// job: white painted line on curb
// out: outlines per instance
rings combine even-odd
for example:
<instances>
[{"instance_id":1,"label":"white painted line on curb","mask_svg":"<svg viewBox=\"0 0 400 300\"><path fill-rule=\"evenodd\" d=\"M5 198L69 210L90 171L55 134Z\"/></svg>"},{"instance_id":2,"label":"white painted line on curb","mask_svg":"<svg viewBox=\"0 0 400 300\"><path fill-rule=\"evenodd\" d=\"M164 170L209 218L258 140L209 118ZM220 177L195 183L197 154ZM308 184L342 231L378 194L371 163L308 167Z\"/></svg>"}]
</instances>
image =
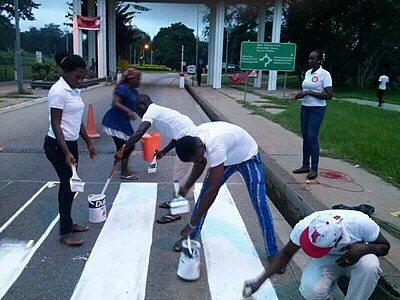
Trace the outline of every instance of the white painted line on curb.
<instances>
[{"instance_id":1,"label":"white painted line on curb","mask_svg":"<svg viewBox=\"0 0 400 300\"><path fill-rule=\"evenodd\" d=\"M151 246L157 194L157 183L122 183L107 219L86 264L79 281L75 288L71 299L132 299L139 300L144 299L145 295L149 260Z\"/></svg>"},{"instance_id":2,"label":"white painted line on curb","mask_svg":"<svg viewBox=\"0 0 400 300\"><path fill-rule=\"evenodd\" d=\"M243 281L257 277L264 269L247 231L244 223L238 210L226 185L222 185L217 197L212 206L209 210L201 232L207 268L210 291L212 299L243 299L242 295ZM277 300L278 298L270 280L267 280L257 292L252 299L264 299ZM202 186L201 183L196 183L195 188L195 196L196 202Z\"/></svg>"}]
</instances>

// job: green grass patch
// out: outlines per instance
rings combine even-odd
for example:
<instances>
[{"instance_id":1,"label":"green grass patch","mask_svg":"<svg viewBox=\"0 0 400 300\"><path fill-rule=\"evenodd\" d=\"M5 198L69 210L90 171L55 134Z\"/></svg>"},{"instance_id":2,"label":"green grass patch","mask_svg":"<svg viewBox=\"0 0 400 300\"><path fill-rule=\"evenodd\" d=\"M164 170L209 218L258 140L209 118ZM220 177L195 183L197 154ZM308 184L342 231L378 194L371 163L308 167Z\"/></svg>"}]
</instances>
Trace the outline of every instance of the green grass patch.
<instances>
[{"instance_id":1,"label":"green grass patch","mask_svg":"<svg viewBox=\"0 0 400 300\"><path fill-rule=\"evenodd\" d=\"M400 185L400 157L399 153L400 145L400 114L396 112L383 110L379 110L373 107L358 105L342 101L329 101L324 120L322 124L319 136L320 145L323 150L322 155L330 157L343 159L353 164L357 164L389 182L393 184ZM244 102L244 106L250 109L255 113L263 116L275 122L280 124L285 128L300 135L300 101L289 105L286 111L276 115L270 114L263 109Z\"/></svg>"},{"instance_id":2,"label":"green grass patch","mask_svg":"<svg viewBox=\"0 0 400 300\"><path fill-rule=\"evenodd\" d=\"M361 89L355 88L348 88L334 87L334 98L352 98L364 100L377 102L376 89L368 88ZM383 98L384 102L389 103L396 104L400 105L400 91L396 89L388 89L385 93Z\"/></svg>"}]
</instances>

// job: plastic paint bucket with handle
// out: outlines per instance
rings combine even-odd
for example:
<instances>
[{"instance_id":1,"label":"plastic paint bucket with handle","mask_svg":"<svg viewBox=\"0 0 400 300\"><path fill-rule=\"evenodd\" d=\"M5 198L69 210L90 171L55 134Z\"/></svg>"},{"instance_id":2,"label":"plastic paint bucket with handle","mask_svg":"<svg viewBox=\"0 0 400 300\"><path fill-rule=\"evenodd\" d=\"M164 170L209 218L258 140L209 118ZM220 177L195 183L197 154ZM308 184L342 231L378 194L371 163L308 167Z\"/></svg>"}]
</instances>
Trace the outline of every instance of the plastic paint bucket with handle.
<instances>
[{"instance_id":1,"label":"plastic paint bucket with handle","mask_svg":"<svg viewBox=\"0 0 400 300\"><path fill-rule=\"evenodd\" d=\"M155 132L151 132L148 134L143 135L143 136L141 140L143 154L143 158L145 161L149 161L149 162L153 160L155 151L159 149L160 145L160 134Z\"/></svg>"},{"instance_id":2,"label":"plastic paint bucket with handle","mask_svg":"<svg viewBox=\"0 0 400 300\"><path fill-rule=\"evenodd\" d=\"M92 223L98 223L103 222L105 221L107 216L106 213L106 202L105 195L103 194L91 194L88 196L89 212L89 221Z\"/></svg>"}]
</instances>

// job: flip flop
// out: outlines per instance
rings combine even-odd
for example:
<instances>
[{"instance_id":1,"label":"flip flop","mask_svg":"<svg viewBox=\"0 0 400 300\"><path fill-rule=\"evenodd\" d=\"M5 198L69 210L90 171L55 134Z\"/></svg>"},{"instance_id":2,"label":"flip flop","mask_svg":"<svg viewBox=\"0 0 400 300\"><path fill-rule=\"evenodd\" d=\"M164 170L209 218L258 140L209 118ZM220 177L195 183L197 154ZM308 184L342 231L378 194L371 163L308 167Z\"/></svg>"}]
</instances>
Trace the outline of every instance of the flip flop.
<instances>
[{"instance_id":1,"label":"flip flop","mask_svg":"<svg viewBox=\"0 0 400 300\"><path fill-rule=\"evenodd\" d=\"M163 215L160 219L156 220L157 223L162 224L170 223L181 219L181 216L179 215L174 216L169 214L164 214L166 215Z\"/></svg>"},{"instance_id":2,"label":"flip flop","mask_svg":"<svg viewBox=\"0 0 400 300\"><path fill-rule=\"evenodd\" d=\"M182 250L182 242L184 238L181 237L178 241L177 240L173 246L173 251L176 252L181 252Z\"/></svg>"},{"instance_id":3,"label":"flip flop","mask_svg":"<svg viewBox=\"0 0 400 300\"><path fill-rule=\"evenodd\" d=\"M170 202L172 201L167 201L159 205L160 208L164 208L169 209L170 207Z\"/></svg>"},{"instance_id":4,"label":"flip flop","mask_svg":"<svg viewBox=\"0 0 400 300\"><path fill-rule=\"evenodd\" d=\"M122 175L121 174L120 179L131 180L138 180L138 177L134 174L130 175Z\"/></svg>"}]
</instances>

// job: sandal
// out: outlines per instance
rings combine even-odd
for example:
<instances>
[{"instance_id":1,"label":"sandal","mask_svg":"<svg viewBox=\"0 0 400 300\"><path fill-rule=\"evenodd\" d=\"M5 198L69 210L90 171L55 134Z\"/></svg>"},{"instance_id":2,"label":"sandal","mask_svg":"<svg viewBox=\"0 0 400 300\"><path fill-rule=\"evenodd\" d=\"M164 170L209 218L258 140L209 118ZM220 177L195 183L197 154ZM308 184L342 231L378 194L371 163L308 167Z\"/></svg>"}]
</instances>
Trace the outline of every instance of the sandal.
<instances>
[{"instance_id":1,"label":"sandal","mask_svg":"<svg viewBox=\"0 0 400 300\"><path fill-rule=\"evenodd\" d=\"M181 219L181 217L182 216L178 215L175 216L170 214L166 214L164 215L159 219L155 221L158 222L156 223L163 224L170 223Z\"/></svg>"},{"instance_id":2,"label":"sandal","mask_svg":"<svg viewBox=\"0 0 400 300\"><path fill-rule=\"evenodd\" d=\"M182 250L182 242L184 239L183 237L181 238L176 242L175 243L173 247L173 251L176 252L181 252Z\"/></svg>"},{"instance_id":3,"label":"sandal","mask_svg":"<svg viewBox=\"0 0 400 300\"><path fill-rule=\"evenodd\" d=\"M71 232L84 232L89 230L89 227L82 225L77 224L73 224L71 228Z\"/></svg>"},{"instance_id":4,"label":"sandal","mask_svg":"<svg viewBox=\"0 0 400 300\"><path fill-rule=\"evenodd\" d=\"M159 205L160 208L164 208L168 209L171 208L170 203L172 201L167 201Z\"/></svg>"},{"instance_id":5,"label":"sandal","mask_svg":"<svg viewBox=\"0 0 400 300\"><path fill-rule=\"evenodd\" d=\"M132 175L122 175L121 174L120 179L131 180L138 180L138 177L134 174L130 174Z\"/></svg>"}]
</instances>

